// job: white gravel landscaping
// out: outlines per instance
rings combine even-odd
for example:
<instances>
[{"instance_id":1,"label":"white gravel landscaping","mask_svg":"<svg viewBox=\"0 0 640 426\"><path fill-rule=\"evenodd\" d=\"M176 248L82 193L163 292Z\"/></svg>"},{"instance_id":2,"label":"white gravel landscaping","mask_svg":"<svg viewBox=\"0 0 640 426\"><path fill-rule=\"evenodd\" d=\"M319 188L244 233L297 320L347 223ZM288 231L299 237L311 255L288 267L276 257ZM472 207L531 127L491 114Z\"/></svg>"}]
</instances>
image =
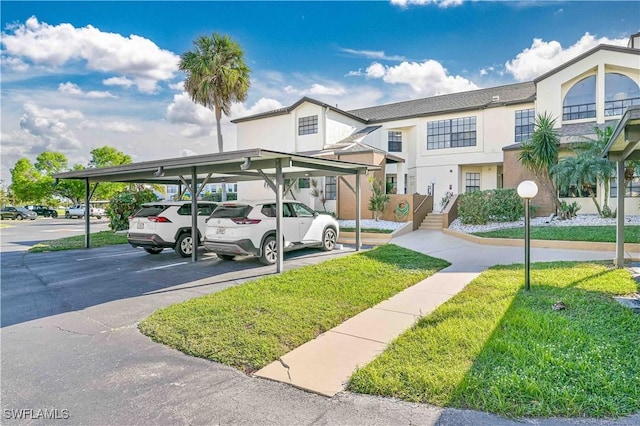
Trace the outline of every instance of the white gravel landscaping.
<instances>
[{"instance_id":1,"label":"white gravel landscaping","mask_svg":"<svg viewBox=\"0 0 640 426\"><path fill-rule=\"evenodd\" d=\"M360 225L363 230L365 228L374 229L395 230L400 228L408 222L400 222L386 221L382 220L376 221L372 219L360 219ZM339 226L342 228L356 228L355 220L338 220Z\"/></svg>"},{"instance_id":2,"label":"white gravel landscaping","mask_svg":"<svg viewBox=\"0 0 640 426\"><path fill-rule=\"evenodd\" d=\"M616 224L616 219L610 218L602 218L597 215L579 214L577 217L569 220L559 220L555 218L551 220L547 217L537 217L531 219L531 226L603 226ZM459 218L450 224L449 229L455 231L466 233L486 232L499 229L524 227L524 218L515 222L499 222L489 223L485 225L466 225L462 224ZM625 224L634 225L640 225L640 216L636 215L625 216Z\"/></svg>"}]
</instances>

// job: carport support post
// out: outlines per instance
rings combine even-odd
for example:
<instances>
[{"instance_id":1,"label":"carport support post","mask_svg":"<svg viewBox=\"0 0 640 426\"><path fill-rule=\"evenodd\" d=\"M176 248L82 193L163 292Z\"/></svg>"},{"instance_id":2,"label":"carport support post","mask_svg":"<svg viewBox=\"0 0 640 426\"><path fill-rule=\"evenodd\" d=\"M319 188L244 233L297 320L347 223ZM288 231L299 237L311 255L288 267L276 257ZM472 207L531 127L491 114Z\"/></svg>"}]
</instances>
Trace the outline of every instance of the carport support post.
<instances>
[{"instance_id":1,"label":"carport support post","mask_svg":"<svg viewBox=\"0 0 640 426\"><path fill-rule=\"evenodd\" d=\"M91 196L90 191L89 179L85 177L85 213L84 217L85 223L85 248L90 248L90 206L89 208L90 196Z\"/></svg>"},{"instance_id":2,"label":"carport support post","mask_svg":"<svg viewBox=\"0 0 640 426\"><path fill-rule=\"evenodd\" d=\"M198 240L197 211L197 176L196 167L192 167L191 192L191 204L192 226L191 232L192 242L192 262L197 262L197 251L199 239Z\"/></svg>"},{"instance_id":3,"label":"carport support post","mask_svg":"<svg viewBox=\"0 0 640 426\"><path fill-rule=\"evenodd\" d=\"M282 232L283 224L282 218L283 212L283 193L284 179L283 177L281 160L277 158L276 163L276 212L277 210L276 219L276 242L277 252L276 269L277 273L281 273L283 269L283 248L284 240Z\"/></svg>"},{"instance_id":4,"label":"carport support post","mask_svg":"<svg viewBox=\"0 0 640 426\"><path fill-rule=\"evenodd\" d=\"M360 222L361 216L361 176L358 172L356 175L356 215L355 219L356 223L356 236L355 234L356 242L356 251L361 251L361 226Z\"/></svg>"},{"instance_id":5,"label":"carport support post","mask_svg":"<svg viewBox=\"0 0 640 426\"><path fill-rule=\"evenodd\" d=\"M625 187L624 164L624 160L617 160L617 196L616 229L616 257L614 263L617 268L624 268L624 205L626 189Z\"/></svg>"}]
</instances>

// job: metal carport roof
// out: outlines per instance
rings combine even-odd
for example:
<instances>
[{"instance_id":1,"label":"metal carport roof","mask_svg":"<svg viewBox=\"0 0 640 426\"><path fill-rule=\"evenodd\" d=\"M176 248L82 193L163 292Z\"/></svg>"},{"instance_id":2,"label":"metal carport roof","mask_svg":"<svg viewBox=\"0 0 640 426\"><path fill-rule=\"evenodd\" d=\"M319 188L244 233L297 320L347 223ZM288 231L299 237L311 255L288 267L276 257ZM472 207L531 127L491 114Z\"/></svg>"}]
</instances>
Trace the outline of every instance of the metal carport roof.
<instances>
[{"instance_id":1,"label":"metal carport roof","mask_svg":"<svg viewBox=\"0 0 640 426\"><path fill-rule=\"evenodd\" d=\"M192 199L192 240L197 242L196 208L197 196L206 183L233 182L251 180L263 180L275 191L277 208L276 227L278 236L282 228L282 202L285 178L293 179L301 177L354 175L359 176L373 170L379 170L380 166L287 153L256 148L252 149L185 157L163 159L103 168L91 168L54 174L54 178L84 180L86 192L85 207L88 208L92 192L90 185L102 182L111 182L183 185L196 195ZM356 179L356 249L360 250L360 199L360 179ZM85 213L85 247L90 248L89 215ZM281 272L283 258L282 245L278 244L277 272ZM197 250L193 250L192 260L197 262Z\"/></svg>"}]
</instances>

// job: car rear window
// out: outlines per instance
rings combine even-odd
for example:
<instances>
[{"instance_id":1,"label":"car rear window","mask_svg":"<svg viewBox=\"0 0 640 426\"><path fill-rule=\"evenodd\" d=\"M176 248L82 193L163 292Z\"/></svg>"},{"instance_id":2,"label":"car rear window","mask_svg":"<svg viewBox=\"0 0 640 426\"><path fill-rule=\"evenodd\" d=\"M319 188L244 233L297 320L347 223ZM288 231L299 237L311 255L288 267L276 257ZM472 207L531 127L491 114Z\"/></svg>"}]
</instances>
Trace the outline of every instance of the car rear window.
<instances>
[{"instance_id":1,"label":"car rear window","mask_svg":"<svg viewBox=\"0 0 640 426\"><path fill-rule=\"evenodd\" d=\"M252 209L252 206L246 205L219 205L210 217L215 218L231 218L246 217Z\"/></svg>"},{"instance_id":2,"label":"car rear window","mask_svg":"<svg viewBox=\"0 0 640 426\"><path fill-rule=\"evenodd\" d=\"M149 206L144 206L134 214L134 217L145 217L156 216L158 215L167 208L167 206L161 205L153 205Z\"/></svg>"}]
</instances>

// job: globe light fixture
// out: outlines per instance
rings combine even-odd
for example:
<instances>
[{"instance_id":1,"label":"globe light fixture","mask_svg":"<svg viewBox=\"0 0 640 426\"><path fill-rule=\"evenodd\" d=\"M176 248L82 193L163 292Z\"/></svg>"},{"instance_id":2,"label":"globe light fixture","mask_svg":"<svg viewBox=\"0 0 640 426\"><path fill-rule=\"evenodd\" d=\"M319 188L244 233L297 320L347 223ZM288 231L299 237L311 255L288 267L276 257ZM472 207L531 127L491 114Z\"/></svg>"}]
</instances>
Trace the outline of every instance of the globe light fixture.
<instances>
[{"instance_id":1,"label":"globe light fixture","mask_svg":"<svg viewBox=\"0 0 640 426\"><path fill-rule=\"evenodd\" d=\"M524 206L525 214L525 286L525 290L530 291L530 200L536 196L538 191L538 188L535 182L526 180L520 183L517 188L517 194L524 200L525 208Z\"/></svg>"}]
</instances>

